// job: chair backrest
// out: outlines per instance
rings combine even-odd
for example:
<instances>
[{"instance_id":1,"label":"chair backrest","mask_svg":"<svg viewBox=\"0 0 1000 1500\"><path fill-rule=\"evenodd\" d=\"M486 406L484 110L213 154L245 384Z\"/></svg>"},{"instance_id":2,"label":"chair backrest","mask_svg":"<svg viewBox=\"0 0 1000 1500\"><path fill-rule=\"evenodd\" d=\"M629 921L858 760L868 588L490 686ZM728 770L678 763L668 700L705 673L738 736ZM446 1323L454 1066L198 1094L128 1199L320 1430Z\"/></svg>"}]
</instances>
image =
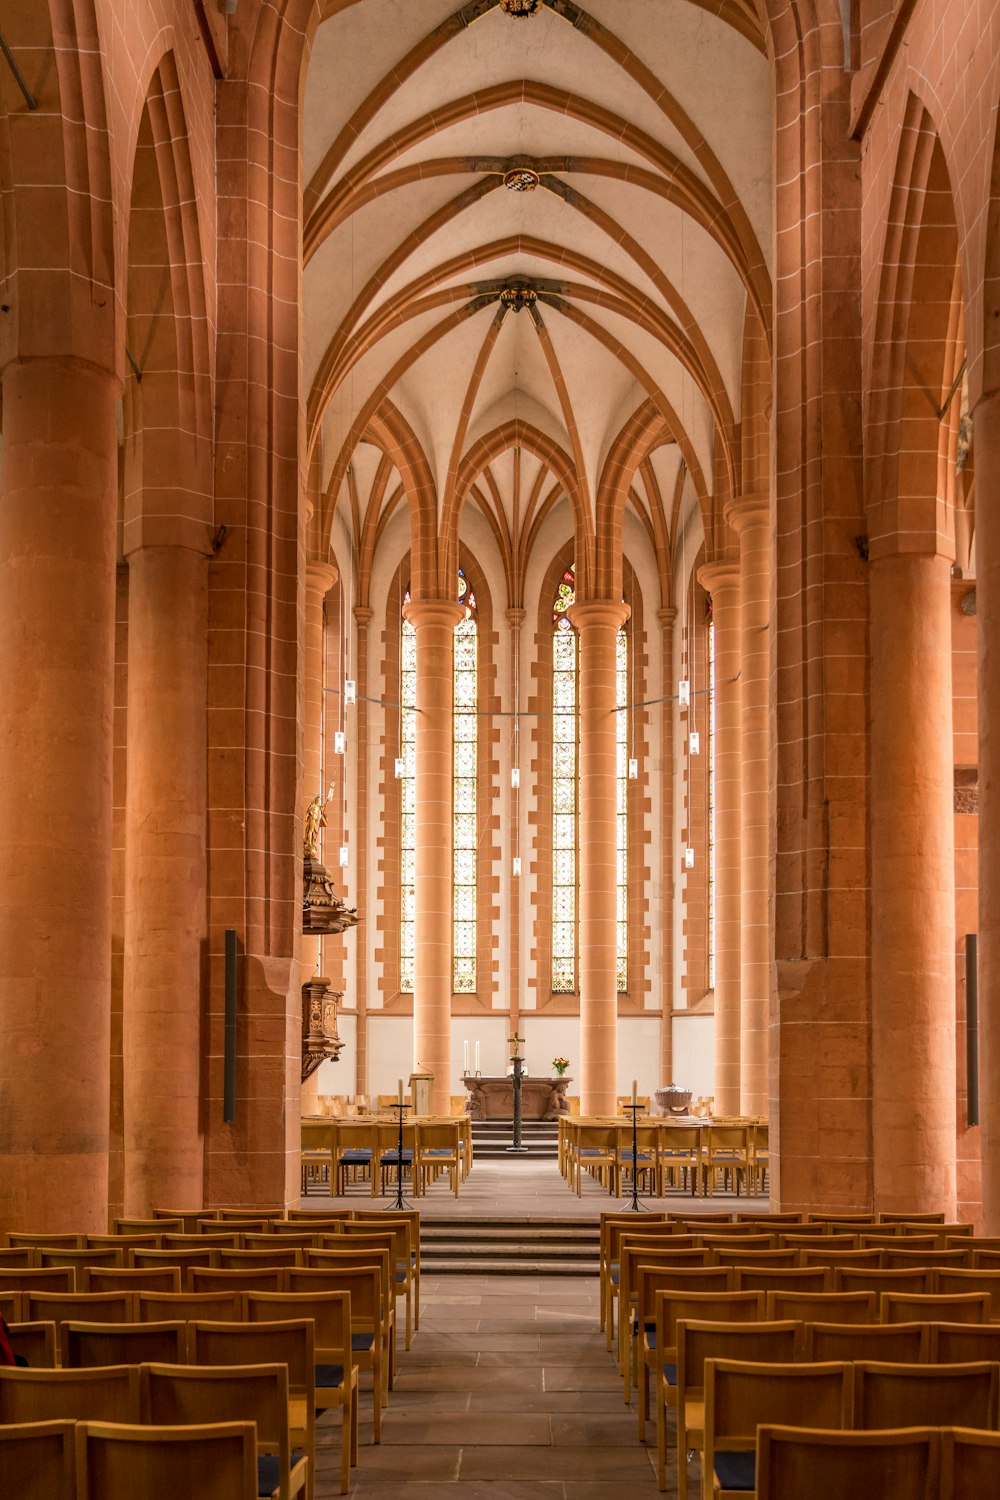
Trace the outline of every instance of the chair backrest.
<instances>
[{"instance_id":1,"label":"chair backrest","mask_svg":"<svg viewBox=\"0 0 1000 1500\"><path fill-rule=\"evenodd\" d=\"M53 1368L57 1362L57 1330L55 1322L47 1321L27 1321L9 1324L8 1329L9 1340L15 1356L23 1358L28 1366L34 1368Z\"/></svg>"},{"instance_id":2,"label":"chair backrest","mask_svg":"<svg viewBox=\"0 0 1000 1500\"><path fill-rule=\"evenodd\" d=\"M675 1349L677 1341L677 1325L682 1320L715 1321L728 1323L757 1322L763 1319L765 1306L764 1294L757 1292L678 1292L667 1290L656 1293L653 1308L655 1319L657 1348L664 1351Z\"/></svg>"},{"instance_id":3,"label":"chair backrest","mask_svg":"<svg viewBox=\"0 0 1000 1500\"><path fill-rule=\"evenodd\" d=\"M169 1233L162 1236L162 1249L169 1249L205 1251L213 1248L226 1249L239 1249L243 1242L243 1232L238 1229L228 1229L223 1226L218 1226L218 1230L189 1233Z\"/></svg>"},{"instance_id":4,"label":"chair backrest","mask_svg":"<svg viewBox=\"0 0 1000 1500\"><path fill-rule=\"evenodd\" d=\"M989 1294L990 1299L990 1310L988 1316L992 1322L1000 1320L1000 1270L992 1270L944 1267L935 1269L933 1291L940 1296L972 1291Z\"/></svg>"},{"instance_id":5,"label":"chair backrest","mask_svg":"<svg viewBox=\"0 0 1000 1500\"><path fill-rule=\"evenodd\" d=\"M122 1323L133 1321L135 1315L134 1296L130 1293L105 1292L97 1293L43 1293L30 1292L22 1294L22 1309L27 1320L49 1320L58 1325L67 1320Z\"/></svg>"},{"instance_id":6,"label":"chair backrest","mask_svg":"<svg viewBox=\"0 0 1000 1500\"><path fill-rule=\"evenodd\" d=\"M277 1291L282 1289L285 1270L280 1267L259 1267L252 1269L237 1270L226 1268L196 1268L190 1271L190 1287L192 1292L197 1293L228 1290L241 1292L254 1290L265 1291Z\"/></svg>"},{"instance_id":7,"label":"chair backrest","mask_svg":"<svg viewBox=\"0 0 1000 1500\"><path fill-rule=\"evenodd\" d=\"M83 1279L81 1291L181 1291L181 1272L177 1265L172 1266L115 1269L99 1267L80 1272Z\"/></svg>"},{"instance_id":8,"label":"chair backrest","mask_svg":"<svg viewBox=\"0 0 1000 1500\"><path fill-rule=\"evenodd\" d=\"M834 1288L839 1291L873 1291L878 1297L884 1292L924 1295L929 1291L930 1274L922 1270L880 1269L841 1266L834 1269Z\"/></svg>"},{"instance_id":9,"label":"chair backrest","mask_svg":"<svg viewBox=\"0 0 1000 1500\"><path fill-rule=\"evenodd\" d=\"M278 1321L207 1322L195 1321L189 1324L189 1358L192 1365L230 1366L265 1365L279 1362L287 1367L289 1388L297 1392L313 1392L315 1383L315 1328L311 1318L289 1316Z\"/></svg>"},{"instance_id":10,"label":"chair backrest","mask_svg":"<svg viewBox=\"0 0 1000 1500\"><path fill-rule=\"evenodd\" d=\"M385 1249L364 1248L355 1250L324 1250L303 1252L306 1268L328 1268L332 1270L349 1270L355 1268L377 1267L380 1274L383 1301L387 1312L392 1308L394 1301L389 1251ZM284 1289L291 1290L291 1283L287 1280Z\"/></svg>"},{"instance_id":11,"label":"chair backrest","mask_svg":"<svg viewBox=\"0 0 1000 1500\"><path fill-rule=\"evenodd\" d=\"M77 1500L76 1445L76 1424L71 1419L18 1424L0 1428L0 1494L21 1500Z\"/></svg>"},{"instance_id":12,"label":"chair backrest","mask_svg":"<svg viewBox=\"0 0 1000 1500\"><path fill-rule=\"evenodd\" d=\"M878 1213L878 1222L886 1224L900 1224L904 1225L913 1224L945 1223L945 1211L935 1212L906 1213L886 1211Z\"/></svg>"},{"instance_id":13,"label":"chair backrest","mask_svg":"<svg viewBox=\"0 0 1000 1500\"><path fill-rule=\"evenodd\" d=\"M99 1423L81 1423L77 1430L78 1500L105 1500L114 1496L158 1497L184 1493L197 1495L197 1500L255 1500L258 1494L255 1426L251 1420L215 1424L152 1428Z\"/></svg>"},{"instance_id":14,"label":"chair backrest","mask_svg":"<svg viewBox=\"0 0 1000 1500\"><path fill-rule=\"evenodd\" d=\"M112 1225L115 1233L129 1234L160 1233L171 1231L182 1231L187 1221L184 1215L174 1215L167 1211L160 1211L153 1209L153 1218L115 1218ZM189 1219L192 1224L196 1221L198 1214Z\"/></svg>"},{"instance_id":15,"label":"chair backrest","mask_svg":"<svg viewBox=\"0 0 1000 1500\"><path fill-rule=\"evenodd\" d=\"M352 1326L356 1329L372 1329L381 1325L383 1318L382 1277L378 1267L370 1266L347 1268L293 1268L286 1272L286 1291L293 1293L313 1293L319 1291L346 1292L350 1293Z\"/></svg>"},{"instance_id":16,"label":"chair backrest","mask_svg":"<svg viewBox=\"0 0 1000 1500\"><path fill-rule=\"evenodd\" d=\"M73 1369L0 1369L0 1425L68 1419L131 1422L139 1422L139 1382L137 1366L122 1365L108 1367ZM0 1489L3 1494L14 1493Z\"/></svg>"},{"instance_id":17,"label":"chair backrest","mask_svg":"<svg viewBox=\"0 0 1000 1500\"><path fill-rule=\"evenodd\" d=\"M779 1290L767 1292L766 1315L769 1319L797 1319L803 1322L873 1323L877 1316L876 1296L874 1292L864 1291L814 1293Z\"/></svg>"},{"instance_id":18,"label":"chair backrest","mask_svg":"<svg viewBox=\"0 0 1000 1500\"><path fill-rule=\"evenodd\" d=\"M799 1264L799 1252L794 1249L783 1250L777 1249L756 1249L744 1248L737 1241L729 1245L716 1249L712 1252L719 1263L739 1267L761 1267L777 1269L796 1269Z\"/></svg>"},{"instance_id":19,"label":"chair backrest","mask_svg":"<svg viewBox=\"0 0 1000 1500\"><path fill-rule=\"evenodd\" d=\"M941 1500L980 1500L995 1490L1000 1464L1000 1433L966 1430L955 1428L941 1432Z\"/></svg>"},{"instance_id":20,"label":"chair backrest","mask_svg":"<svg viewBox=\"0 0 1000 1500\"><path fill-rule=\"evenodd\" d=\"M289 1373L282 1362L275 1361L264 1364L248 1364L228 1360L223 1366L211 1366L201 1363L181 1367L153 1362L144 1363L140 1371L140 1397L143 1422L151 1425L177 1426L185 1424L247 1420L256 1423L258 1447L272 1451L280 1445L289 1451L288 1421Z\"/></svg>"},{"instance_id":21,"label":"chair backrest","mask_svg":"<svg viewBox=\"0 0 1000 1500\"><path fill-rule=\"evenodd\" d=\"M296 1235L303 1232L315 1235L336 1233L341 1224L352 1217L352 1209L316 1211L289 1210L289 1220L272 1222L270 1232L276 1236L283 1238L287 1234Z\"/></svg>"},{"instance_id":22,"label":"chair backrest","mask_svg":"<svg viewBox=\"0 0 1000 1500\"><path fill-rule=\"evenodd\" d=\"M831 1250L825 1249L825 1237L816 1240L814 1244L801 1248L799 1252L801 1264L805 1266L849 1266L877 1269L881 1266L880 1252L876 1249L870 1250Z\"/></svg>"},{"instance_id":23,"label":"chair backrest","mask_svg":"<svg viewBox=\"0 0 1000 1500\"><path fill-rule=\"evenodd\" d=\"M224 1269L247 1269L259 1266L265 1268L284 1267L302 1264L302 1252L294 1245L287 1246L275 1236L274 1241L273 1248L263 1249L245 1249L231 1250L221 1249L216 1252L219 1266Z\"/></svg>"},{"instance_id":24,"label":"chair backrest","mask_svg":"<svg viewBox=\"0 0 1000 1500\"><path fill-rule=\"evenodd\" d=\"M817 1430L765 1425L758 1429L756 1475L756 1500L842 1500L845 1495L884 1497L893 1500L937 1500L940 1444L937 1430L915 1428L893 1431L870 1432Z\"/></svg>"},{"instance_id":25,"label":"chair backrest","mask_svg":"<svg viewBox=\"0 0 1000 1500\"><path fill-rule=\"evenodd\" d=\"M850 1362L812 1363L749 1362L712 1359L705 1363L705 1466L711 1473L713 1452L755 1449L757 1427L780 1418L783 1426L843 1429L851 1426L853 1382Z\"/></svg>"},{"instance_id":26,"label":"chair backrest","mask_svg":"<svg viewBox=\"0 0 1000 1500\"><path fill-rule=\"evenodd\" d=\"M915 1234L909 1236L901 1234L895 1227L883 1227L872 1231L864 1230L859 1237L861 1248L877 1248L881 1250L890 1250L894 1248L907 1247L913 1251L930 1251L935 1249L937 1242L934 1234L924 1235Z\"/></svg>"},{"instance_id":27,"label":"chair backrest","mask_svg":"<svg viewBox=\"0 0 1000 1500\"><path fill-rule=\"evenodd\" d=\"M969 1252L964 1249L936 1249L921 1251L910 1250L907 1240L903 1240L897 1247L883 1250L882 1255L884 1265L888 1268L901 1268L920 1265L929 1268L960 1268L968 1266L970 1262Z\"/></svg>"},{"instance_id":28,"label":"chair backrest","mask_svg":"<svg viewBox=\"0 0 1000 1500\"><path fill-rule=\"evenodd\" d=\"M297 1223L283 1223L280 1233L276 1232L278 1226L273 1226L270 1232L262 1233L247 1233L242 1236L243 1242L242 1249L253 1251L284 1251L291 1249L318 1248L323 1238L323 1233L312 1229L308 1226ZM329 1232L332 1237L337 1234L339 1226L335 1224Z\"/></svg>"},{"instance_id":29,"label":"chair backrest","mask_svg":"<svg viewBox=\"0 0 1000 1500\"><path fill-rule=\"evenodd\" d=\"M734 1270L736 1287L741 1290L782 1291L809 1293L824 1293L832 1288L832 1274L826 1267L776 1267L751 1264L739 1264Z\"/></svg>"},{"instance_id":30,"label":"chair backrest","mask_svg":"<svg viewBox=\"0 0 1000 1500\"><path fill-rule=\"evenodd\" d=\"M311 1319L315 1327L315 1356L317 1363L337 1363L346 1368L350 1366L352 1321L350 1292L324 1292L307 1293L247 1293L244 1300L246 1319L251 1322L278 1322L290 1319Z\"/></svg>"},{"instance_id":31,"label":"chair backrest","mask_svg":"<svg viewBox=\"0 0 1000 1500\"><path fill-rule=\"evenodd\" d=\"M418 1120L416 1124L416 1150L418 1154L431 1150L459 1152L460 1122L432 1122L428 1123ZM612 1147L614 1147L614 1131L611 1131Z\"/></svg>"},{"instance_id":32,"label":"chair backrest","mask_svg":"<svg viewBox=\"0 0 1000 1500\"><path fill-rule=\"evenodd\" d=\"M933 1362L956 1363L985 1360L1000 1361L1000 1324L994 1322L977 1324L934 1322L930 1326L928 1359Z\"/></svg>"},{"instance_id":33,"label":"chair backrest","mask_svg":"<svg viewBox=\"0 0 1000 1500\"><path fill-rule=\"evenodd\" d=\"M1000 1366L992 1362L948 1364L896 1363L857 1361L855 1365L855 1392L854 1427L871 1429L892 1427L931 1425L940 1426L960 1425L996 1429L1000 1399Z\"/></svg>"},{"instance_id":34,"label":"chair backrest","mask_svg":"<svg viewBox=\"0 0 1000 1500\"><path fill-rule=\"evenodd\" d=\"M37 1253L34 1247L24 1246L20 1247L0 1249L0 1268L15 1269L29 1268L37 1263Z\"/></svg>"},{"instance_id":35,"label":"chair backrest","mask_svg":"<svg viewBox=\"0 0 1000 1500\"><path fill-rule=\"evenodd\" d=\"M76 1270L71 1267L27 1268L0 1268L0 1291L59 1291L69 1293L76 1289Z\"/></svg>"},{"instance_id":36,"label":"chair backrest","mask_svg":"<svg viewBox=\"0 0 1000 1500\"><path fill-rule=\"evenodd\" d=\"M283 1205L277 1204L272 1206L258 1207L222 1206L213 1210L214 1215L222 1222L240 1223L246 1228L253 1226L265 1226L273 1220L280 1220L286 1217Z\"/></svg>"},{"instance_id":37,"label":"chair backrest","mask_svg":"<svg viewBox=\"0 0 1000 1500\"><path fill-rule=\"evenodd\" d=\"M181 1228L186 1232L195 1232L198 1220L207 1217L210 1211L203 1209L195 1209L183 1210L152 1208L153 1221L167 1221L165 1228Z\"/></svg>"},{"instance_id":38,"label":"chair backrest","mask_svg":"<svg viewBox=\"0 0 1000 1500\"><path fill-rule=\"evenodd\" d=\"M125 1252L120 1248L91 1249L87 1248L53 1248L39 1247L37 1254L38 1265L42 1267L59 1266L71 1266L75 1268L96 1267L120 1267L123 1263Z\"/></svg>"},{"instance_id":39,"label":"chair backrest","mask_svg":"<svg viewBox=\"0 0 1000 1500\"><path fill-rule=\"evenodd\" d=\"M818 1362L833 1360L879 1360L891 1362L917 1362L925 1359L929 1343L929 1325L924 1323L874 1324L823 1323L813 1322L804 1324L803 1356L806 1360Z\"/></svg>"},{"instance_id":40,"label":"chair backrest","mask_svg":"<svg viewBox=\"0 0 1000 1500\"><path fill-rule=\"evenodd\" d=\"M84 1248L84 1237L77 1233L55 1233L10 1231L7 1236L8 1247L17 1248L17 1247L79 1249Z\"/></svg>"},{"instance_id":41,"label":"chair backrest","mask_svg":"<svg viewBox=\"0 0 1000 1500\"><path fill-rule=\"evenodd\" d=\"M21 1317L22 1299L23 1295L20 1291L10 1290L5 1290L0 1293L0 1314L8 1323L19 1321Z\"/></svg>"},{"instance_id":42,"label":"chair backrest","mask_svg":"<svg viewBox=\"0 0 1000 1500\"><path fill-rule=\"evenodd\" d=\"M858 1236L848 1233L831 1235L822 1232L826 1226L797 1226L793 1232L780 1232L780 1247L785 1248L834 1250L839 1249L845 1250L861 1248L858 1243ZM822 1237L822 1243L818 1244L816 1230ZM810 1228L815 1232L809 1233Z\"/></svg>"},{"instance_id":43,"label":"chair backrest","mask_svg":"<svg viewBox=\"0 0 1000 1500\"><path fill-rule=\"evenodd\" d=\"M743 1252L755 1250L770 1250L778 1248L776 1234L769 1232L755 1232L752 1224L740 1224L734 1223L728 1226L713 1226L697 1236L698 1242L705 1248L728 1250Z\"/></svg>"},{"instance_id":44,"label":"chair backrest","mask_svg":"<svg viewBox=\"0 0 1000 1500\"><path fill-rule=\"evenodd\" d=\"M678 1319L676 1327L678 1394L702 1388L705 1361L712 1358L733 1359L749 1362L767 1362L790 1363L795 1359L801 1324L794 1320L776 1321L749 1320L745 1322Z\"/></svg>"},{"instance_id":45,"label":"chair backrest","mask_svg":"<svg viewBox=\"0 0 1000 1500\"><path fill-rule=\"evenodd\" d=\"M126 1252L131 1249L153 1249L162 1248L163 1235L157 1232L131 1234L125 1233L118 1235L87 1234L86 1239L87 1247L93 1249L116 1248Z\"/></svg>"},{"instance_id":46,"label":"chair backrest","mask_svg":"<svg viewBox=\"0 0 1000 1500\"><path fill-rule=\"evenodd\" d=\"M151 1293L141 1292L136 1295L136 1310L138 1322L205 1319L215 1321L238 1321L242 1314L240 1292L223 1290L209 1293Z\"/></svg>"},{"instance_id":47,"label":"chair backrest","mask_svg":"<svg viewBox=\"0 0 1000 1500\"><path fill-rule=\"evenodd\" d=\"M989 1319L990 1297L988 1293L969 1292L956 1294L931 1295L883 1293L880 1302L880 1317L883 1324L918 1320L981 1323Z\"/></svg>"},{"instance_id":48,"label":"chair backrest","mask_svg":"<svg viewBox=\"0 0 1000 1500\"><path fill-rule=\"evenodd\" d=\"M137 1364L152 1360L170 1363L185 1363L187 1358L186 1323L174 1320L155 1323L105 1324L66 1321L60 1326L61 1364L67 1368L107 1365Z\"/></svg>"}]
</instances>

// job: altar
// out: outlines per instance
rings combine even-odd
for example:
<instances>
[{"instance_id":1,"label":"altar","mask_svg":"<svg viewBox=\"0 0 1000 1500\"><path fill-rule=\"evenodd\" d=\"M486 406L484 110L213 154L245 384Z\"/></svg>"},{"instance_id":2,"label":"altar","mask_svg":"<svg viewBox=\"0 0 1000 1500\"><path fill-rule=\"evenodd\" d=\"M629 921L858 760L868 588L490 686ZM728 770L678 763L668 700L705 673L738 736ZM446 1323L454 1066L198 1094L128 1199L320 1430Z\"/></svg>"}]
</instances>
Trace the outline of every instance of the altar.
<instances>
[{"instance_id":1,"label":"altar","mask_svg":"<svg viewBox=\"0 0 1000 1500\"><path fill-rule=\"evenodd\" d=\"M467 1116L475 1120L513 1120L513 1080L511 1076L493 1077L465 1075L463 1081L469 1093L465 1107ZM525 1121L556 1120L570 1111L566 1092L571 1079L555 1077L530 1077L526 1075L522 1077L522 1117Z\"/></svg>"}]
</instances>

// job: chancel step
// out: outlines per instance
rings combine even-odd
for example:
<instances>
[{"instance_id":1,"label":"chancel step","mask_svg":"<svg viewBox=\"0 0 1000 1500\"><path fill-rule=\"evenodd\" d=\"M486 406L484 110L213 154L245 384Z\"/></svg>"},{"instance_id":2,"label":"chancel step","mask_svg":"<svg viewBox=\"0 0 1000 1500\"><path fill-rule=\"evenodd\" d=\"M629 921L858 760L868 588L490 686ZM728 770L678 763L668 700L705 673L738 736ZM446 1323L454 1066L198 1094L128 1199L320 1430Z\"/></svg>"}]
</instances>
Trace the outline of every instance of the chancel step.
<instances>
[{"instance_id":1,"label":"chancel step","mask_svg":"<svg viewBox=\"0 0 1000 1500\"><path fill-rule=\"evenodd\" d=\"M503 1218L475 1220L437 1217L425 1219L421 1226L421 1267L424 1274L481 1274L597 1276L599 1268L599 1223L570 1219L548 1218Z\"/></svg>"},{"instance_id":2,"label":"chancel step","mask_svg":"<svg viewBox=\"0 0 1000 1500\"><path fill-rule=\"evenodd\" d=\"M508 1120L472 1121L474 1159L494 1159L506 1156L513 1139L513 1123ZM532 1160L556 1159L558 1154L558 1121L524 1121L522 1125L522 1146L526 1148L525 1154Z\"/></svg>"}]
</instances>

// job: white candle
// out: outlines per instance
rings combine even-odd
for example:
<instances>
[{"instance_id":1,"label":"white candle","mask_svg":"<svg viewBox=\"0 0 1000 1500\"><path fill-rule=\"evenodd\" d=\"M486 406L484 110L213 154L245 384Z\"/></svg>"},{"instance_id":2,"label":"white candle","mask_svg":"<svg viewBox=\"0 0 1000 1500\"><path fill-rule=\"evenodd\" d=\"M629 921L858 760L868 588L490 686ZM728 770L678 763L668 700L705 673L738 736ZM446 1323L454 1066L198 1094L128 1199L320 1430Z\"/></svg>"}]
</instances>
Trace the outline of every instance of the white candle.
<instances>
[{"instance_id":1,"label":"white candle","mask_svg":"<svg viewBox=\"0 0 1000 1500\"><path fill-rule=\"evenodd\" d=\"M466 1039L463 1044L463 1070L464 1074L468 1074L470 1057L469 1050L469 1043Z\"/></svg>"},{"instance_id":2,"label":"white candle","mask_svg":"<svg viewBox=\"0 0 1000 1500\"><path fill-rule=\"evenodd\" d=\"M480 1042L477 1040L475 1044L475 1070L477 1074L480 1072Z\"/></svg>"},{"instance_id":3,"label":"white candle","mask_svg":"<svg viewBox=\"0 0 1000 1500\"><path fill-rule=\"evenodd\" d=\"M632 1080L632 1105L637 1106L637 1080Z\"/></svg>"},{"instance_id":4,"label":"white candle","mask_svg":"<svg viewBox=\"0 0 1000 1500\"><path fill-rule=\"evenodd\" d=\"M398 1081L398 1101L399 1105L403 1105L404 1101L404 1083L402 1077Z\"/></svg>"}]
</instances>

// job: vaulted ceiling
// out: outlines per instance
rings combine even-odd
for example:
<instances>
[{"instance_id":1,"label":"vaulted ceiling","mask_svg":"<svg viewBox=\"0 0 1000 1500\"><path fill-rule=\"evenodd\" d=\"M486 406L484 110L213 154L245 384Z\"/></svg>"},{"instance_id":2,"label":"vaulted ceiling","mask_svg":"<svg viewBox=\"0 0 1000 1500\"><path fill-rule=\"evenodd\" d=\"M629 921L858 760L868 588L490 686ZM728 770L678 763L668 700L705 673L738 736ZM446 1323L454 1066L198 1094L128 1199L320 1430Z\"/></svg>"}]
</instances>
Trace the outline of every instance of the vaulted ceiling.
<instances>
[{"instance_id":1,"label":"vaulted ceiling","mask_svg":"<svg viewBox=\"0 0 1000 1500\"><path fill-rule=\"evenodd\" d=\"M303 139L303 342L309 442L327 496L326 519L343 504L358 551L370 557L389 512L401 503L400 480L378 435L387 422L417 442L428 465L443 534L466 503L485 513L509 566L509 603L515 604L526 555L548 508L567 498L579 529L600 530L600 495L623 464L629 472L629 499L665 562L682 507L738 487L745 344L748 333L766 350L771 319L771 72L753 7L728 0L708 10L683 0L512 0L533 15L509 15L498 0L358 0L337 10L316 33L306 82Z\"/></svg>"}]
</instances>

